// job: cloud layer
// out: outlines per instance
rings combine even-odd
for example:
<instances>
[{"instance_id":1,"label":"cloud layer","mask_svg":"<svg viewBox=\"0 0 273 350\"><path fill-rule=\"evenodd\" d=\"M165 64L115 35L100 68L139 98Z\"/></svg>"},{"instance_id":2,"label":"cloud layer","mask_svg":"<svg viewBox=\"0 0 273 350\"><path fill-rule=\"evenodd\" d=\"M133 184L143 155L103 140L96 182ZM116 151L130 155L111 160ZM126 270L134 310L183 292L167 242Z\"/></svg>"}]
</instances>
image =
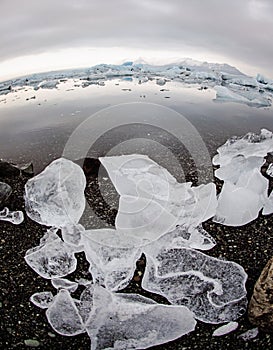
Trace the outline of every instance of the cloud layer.
<instances>
[{"instance_id":1,"label":"cloud layer","mask_svg":"<svg viewBox=\"0 0 273 350\"><path fill-rule=\"evenodd\" d=\"M217 0L195 0L191 1L179 0L173 0L168 2L160 0L117 0L113 1L101 0L79 0L75 1L59 0L38 1L34 0L2 0L0 6L0 48L0 62L20 56L36 54L62 49L80 47L124 47L163 50L181 51L185 57L185 51L208 52L216 56L220 55L234 61L239 61L250 66L261 67L263 71L270 71L272 63L273 51L272 39L273 31L273 2L269 0L230 0L226 2Z\"/></svg>"}]
</instances>

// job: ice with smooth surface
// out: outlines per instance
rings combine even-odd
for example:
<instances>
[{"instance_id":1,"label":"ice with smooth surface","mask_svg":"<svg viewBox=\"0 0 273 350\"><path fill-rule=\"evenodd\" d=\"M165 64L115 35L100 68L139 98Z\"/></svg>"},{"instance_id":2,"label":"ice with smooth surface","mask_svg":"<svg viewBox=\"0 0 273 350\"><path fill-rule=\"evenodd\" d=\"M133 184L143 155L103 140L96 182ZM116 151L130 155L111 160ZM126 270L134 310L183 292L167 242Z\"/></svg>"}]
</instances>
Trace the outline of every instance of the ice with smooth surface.
<instances>
[{"instance_id":1,"label":"ice with smooth surface","mask_svg":"<svg viewBox=\"0 0 273 350\"><path fill-rule=\"evenodd\" d=\"M46 239L38 246L34 248L30 249L26 252L25 259L28 265L37 273L41 276L47 279L63 277L72 272L76 270L77 262L73 249L59 238L57 235L52 232L49 232Z\"/></svg>"},{"instance_id":2,"label":"ice with smooth surface","mask_svg":"<svg viewBox=\"0 0 273 350\"><path fill-rule=\"evenodd\" d=\"M1 211L0 212L0 220L11 222L13 224L17 225L21 224L24 220L24 215L22 211L11 211L6 207Z\"/></svg>"},{"instance_id":3,"label":"ice with smooth surface","mask_svg":"<svg viewBox=\"0 0 273 350\"><path fill-rule=\"evenodd\" d=\"M217 150L218 154L213 159L213 163L221 167L215 171L215 176L224 181L224 183L218 198L218 205L214 221L225 225L234 226L241 226L257 218L262 207L264 216L273 212L271 197L267 197L268 186L269 182L261 173L261 168L265 161L264 157L269 153L273 151L273 139L272 132L262 129L260 134L249 133L242 137L232 137L223 145Z\"/></svg>"},{"instance_id":4,"label":"ice with smooth surface","mask_svg":"<svg viewBox=\"0 0 273 350\"><path fill-rule=\"evenodd\" d=\"M84 191L86 184L86 180L83 170L76 164L69 160L61 158L54 161L41 173L28 181L25 186L25 198L26 212L31 219L43 225L58 227L62 227L68 224L76 224L82 215L85 207L85 200Z\"/></svg>"},{"instance_id":5,"label":"ice with smooth surface","mask_svg":"<svg viewBox=\"0 0 273 350\"><path fill-rule=\"evenodd\" d=\"M82 234L85 230L83 226L80 224L68 224L64 226L63 226L61 230L63 239L66 243L77 247L80 245L81 241Z\"/></svg>"},{"instance_id":6,"label":"ice with smooth surface","mask_svg":"<svg viewBox=\"0 0 273 350\"><path fill-rule=\"evenodd\" d=\"M35 305L43 309L47 309L51 304L53 301L53 295L52 293L48 291L43 291L45 292L39 292L35 293L30 297L30 301Z\"/></svg>"},{"instance_id":7,"label":"ice with smooth surface","mask_svg":"<svg viewBox=\"0 0 273 350\"><path fill-rule=\"evenodd\" d=\"M108 290L116 291L126 287L133 276L136 267L135 264L141 253L140 248L135 247L135 240L139 245L141 241L128 238L125 237L117 231L109 229L103 229L99 230L88 230L83 234L82 243L84 247L86 258L90 264L90 271L94 280L105 286ZM116 243L120 242L120 246Z\"/></svg>"},{"instance_id":8,"label":"ice with smooth surface","mask_svg":"<svg viewBox=\"0 0 273 350\"><path fill-rule=\"evenodd\" d=\"M54 288L59 289L65 289L72 293L76 291L78 287L78 283L64 278L54 278L50 280Z\"/></svg>"},{"instance_id":9,"label":"ice with smooth surface","mask_svg":"<svg viewBox=\"0 0 273 350\"><path fill-rule=\"evenodd\" d=\"M247 277L246 273L241 266L233 262L222 260L208 256L196 250L188 248L175 249L162 247L159 251L150 245L144 251L147 259L146 268L142 283L142 287L148 291L162 295L168 299L172 304L179 305L185 305L194 313L196 318L204 322L211 323L221 323L227 321L233 321L243 314L246 310L247 304L245 284Z\"/></svg>"},{"instance_id":10,"label":"ice with smooth surface","mask_svg":"<svg viewBox=\"0 0 273 350\"><path fill-rule=\"evenodd\" d=\"M222 336L232 332L238 328L238 322L231 321L229 323L219 327L213 332L212 336Z\"/></svg>"},{"instance_id":11,"label":"ice with smooth surface","mask_svg":"<svg viewBox=\"0 0 273 350\"><path fill-rule=\"evenodd\" d=\"M46 314L48 321L54 330L60 334L65 335L71 336L86 332L83 321L78 309L74 301L67 290L61 289L57 295L55 296L53 301L46 311Z\"/></svg>"},{"instance_id":12,"label":"ice with smooth surface","mask_svg":"<svg viewBox=\"0 0 273 350\"><path fill-rule=\"evenodd\" d=\"M263 208L265 201L267 191L268 181L257 169L255 169L242 175L235 186L230 181L225 181L218 199L218 207L213 221L226 225L233 226L240 226L252 221L258 217L259 211Z\"/></svg>"},{"instance_id":13,"label":"ice with smooth surface","mask_svg":"<svg viewBox=\"0 0 273 350\"><path fill-rule=\"evenodd\" d=\"M196 322L192 313L185 307L173 306L156 304L141 296L134 297L134 295L128 294L114 294L100 287L96 287L94 294L94 304L91 316L86 326L87 332L91 339L91 350L114 349L142 349L168 342L187 334L195 329Z\"/></svg>"},{"instance_id":14,"label":"ice with smooth surface","mask_svg":"<svg viewBox=\"0 0 273 350\"><path fill-rule=\"evenodd\" d=\"M163 234L172 230L178 225L198 226L202 222L207 220L215 214L217 205L216 193L216 189L213 183L192 188L191 183L178 183L176 179L165 169L146 156L140 155L127 155L116 157L103 157L99 159L106 169L118 193L120 194L119 209L116 219L116 228L121 231L125 232L129 235L141 237L151 241L155 240Z\"/></svg>"},{"instance_id":15,"label":"ice with smooth surface","mask_svg":"<svg viewBox=\"0 0 273 350\"><path fill-rule=\"evenodd\" d=\"M260 157L264 158L269 152L273 152L273 136L272 132L266 129L261 129L261 133L257 134L250 132L245 135L240 137L236 136L232 137L228 140L222 146L217 149L218 154L214 156L213 160L213 164L223 166L230 163L233 158L239 156L244 156L245 158L252 157Z\"/></svg>"}]
</instances>

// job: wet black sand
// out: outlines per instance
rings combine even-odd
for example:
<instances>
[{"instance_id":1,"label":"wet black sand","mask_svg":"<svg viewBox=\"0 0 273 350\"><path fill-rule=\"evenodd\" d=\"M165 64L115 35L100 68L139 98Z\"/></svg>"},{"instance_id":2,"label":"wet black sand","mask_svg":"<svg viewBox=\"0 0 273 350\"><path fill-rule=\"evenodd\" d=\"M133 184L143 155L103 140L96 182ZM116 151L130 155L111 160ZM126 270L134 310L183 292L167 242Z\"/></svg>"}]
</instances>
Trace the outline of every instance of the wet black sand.
<instances>
[{"instance_id":1,"label":"wet black sand","mask_svg":"<svg viewBox=\"0 0 273 350\"><path fill-rule=\"evenodd\" d=\"M90 341L88 335L81 335L74 337L68 337L60 336L52 330L46 319L44 310L39 309L29 301L30 296L35 292L48 290L55 291L50 282L40 277L28 267L24 260L26 250L38 244L46 228L34 222L25 215L25 221L19 226L0 221L0 254L1 268L0 291L1 313L0 320L1 326L0 349L24 349L30 347L25 345L25 340L31 339L39 342L38 349L89 349ZM230 228L207 221L204 226L216 240L217 244L208 254L217 257L234 261L243 266L249 277L246 285L249 299L252 292L254 284L266 263L272 255L273 237L273 216L261 217L249 224L239 228ZM260 332L257 338L246 342L238 338L241 333L254 327L249 322L246 313L238 320L239 326L235 332L222 337L212 337L212 333L218 326L198 322L197 326L195 331L173 342L154 347L152 349L236 349L272 349L273 343L272 335ZM95 174L87 176L88 182L86 192L87 203L92 203L92 208L97 208L93 217L83 216L82 222L89 227L94 227L101 225L105 227L112 224L116 213L117 201L117 196L110 180L106 180L106 191L104 191L104 199L100 196L98 179ZM6 205L12 210L24 210L23 187L28 178L22 176L11 178L1 178L0 180L8 183L13 187L13 192ZM151 295L141 289L141 279L137 273L125 292L136 292L153 298L159 302L166 302L163 298ZM82 254L77 255L79 265L77 271L68 277L75 278L83 277L90 278L87 262ZM136 266L136 271L144 271L145 267L145 259L141 259Z\"/></svg>"}]
</instances>

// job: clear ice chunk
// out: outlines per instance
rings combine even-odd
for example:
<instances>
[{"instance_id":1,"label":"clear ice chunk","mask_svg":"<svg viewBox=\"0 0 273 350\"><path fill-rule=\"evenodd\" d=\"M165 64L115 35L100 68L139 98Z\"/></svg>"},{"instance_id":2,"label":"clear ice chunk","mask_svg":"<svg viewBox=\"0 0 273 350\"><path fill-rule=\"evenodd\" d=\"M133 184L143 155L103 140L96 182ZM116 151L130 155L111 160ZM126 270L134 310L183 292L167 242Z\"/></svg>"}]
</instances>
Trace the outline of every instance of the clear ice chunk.
<instances>
[{"instance_id":1,"label":"clear ice chunk","mask_svg":"<svg viewBox=\"0 0 273 350\"><path fill-rule=\"evenodd\" d=\"M73 281L67 280L69 279L59 278L53 278L51 281L52 284L54 288L59 289L65 289L72 293L76 291L78 287L78 283Z\"/></svg>"},{"instance_id":2,"label":"clear ice chunk","mask_svg":"<svg viewBox=\"0 0 273 350\"><path fill-rule=\"evenodd\" d=\"M266 171L266 174L271 177L273 177L273 163L270 163Z\"/></svg>"},{"instance_id":3,"label":"clear ice chunk","mask_svg":"<svg viewBox=\"0 0 273 350\"><path fill-rule=\"evenodd\" d=\"M268 215L273 213L273 190L270 195L266 198L264 206L262 213L264 215Z\"/></svg>"},{"instance_id":4,"label":"clear ice chunk","mask_svg":"<svg viewBox=\"0 0 273 350\"><path fill-rule=\"evenodd\" d=\"M116 291L126 287L134 274L136 261L141 256L141 250L134 247L134 241L127 237L119 234L117 231L108 229L103 229L101 230L88 230L83 234L82 243L84 246L86 258L90 265L90 271L95 281L99 281L100 284L105 286L108 290ZM117 242L122 244L118 246ZM105 243L109 241L109 245Z\"/></svg>"},{"instance_id":5,"label":"clear ice chunk","mask_svg":"<svg viewBox=\"0 0 273 350\"><path fill-rule=\"evenodd\" d=\"M213 221L226 225L233 226L240 226L252 221L258 217L260 211L263 207L266 200L267 192L268 180L260 173L258 169L254 168L253 170L242 174L235 185L227 181L225 181L218 199L218 205L215 217L214 217Z\"/></svg>"},{"instance_id":6,"label":"clear ice chunk","mask_svg":"<svg viewBox=\"0 0 273 350\"><path fill-rule=\"evenodd\" d=\"M145 273L142 282L142 287L147 290L164 296L173 304L186 306L194 313L196 318L204 322L211 323L221 323L227 321L233 321L243 314L246 310L247 304L245 284L247 276L242 267L236 263L222 260L208 256L196 250L188 248L175 249L162 247L159 251L152 246L147 246L144 250L147 260Z\"/></svg>"},{"instance_id":7,"label":"clear ice chunk","mask_svg":"<svg viewBox=\"0 0 273 350\"><path fill-rule=\"evenodd\" d=\"M47 308L46 314L48 321L54 330L58 333L62 335L71 336L86 332L85 331L85 328L81 317L78 309L76 306L74 301L67 290L61 289L58 294L54 298L52 304Z\"/></svg>"},{"instance_id":8,"label":"clear ice chunk","mask_svg":"<svg viewBox=\"0 0 273 350\"><path fill-rule=\"evenodd\" d=\"M27 215L33 220L44 225L58 227L62 227L68 224L76 224L82 215L85 207L85 198L84 191L86 184L85 176L83 170L76 164L69 160L61 158L54 161L41 173L28 181L25 186L25 202Z\"/></svg>"},{"instance_id":9,"label":"clear ice chunk","mask_svg":"<svg viewBox=\"0 0 273 350\"><path fill-rule=\"evenodd\" d=\"M12 189L9 185L5 183L0 181L0 206L5 202L10 195L12 191Z\"/></svg>"},{"instance_id":10,"label":"clear ice chunk","mask_svg":"<svg viewBox=\"0 0 273 350\"><path fill-rule=\"evenodd\" d=\"M6 207L1 211L0 212L0 220L11 222L13 224L17 225L21 224L24 220L24 215L22 211L11 211Z\"/></svg>"},{"instance_id":11,"label":"clear ice chunk","mask_svg":"<svg viewBox=\"0 0 273 350\"><path fill-rule=\"evenodd\" d=\"M81 236L82 234L85 230L83 226L79 224L68 224L64 226L63 226L61 230L62 232L62 237L65 243L78 247L80 245L81 241Z\"/></svg>"},{"instance_id":12,"label":"clear ice chunk","mask_svg":"<svg viewBox=\"0 0 273 350\"><path fill-rule=\"evenodd\" d=\"M43 309L47 309L51 304L53 301L53 295L52 293L48 291L43 291L45 292L39 292L35 293L30 297L30 301L35 305Z\"/></svg>"},{"instance_id":13,"label":"clear ice chunk","mask_svg":"<svg viewBox=\"0 0 273 350\"><path fill-rule=\"evenodd\" d=\"M213 332L212 336L222 336L232 332L238 328L238 322L231 321L229 323L219 327Z\"/></svg>"},{"instance_id":14,"label":"clear ice chunk","mask_svg":"<svg viewBox=\"0 0 273 350\"><path fill-rule=\"evenodd\" d=\"M258 327L254 327L256 328L253 328L239 335L238 338L244 340L244 341L248 341L253 339L257 337L259 333L259 331Z\"/></svg>"},{"instance_id":15,"label":"clear ice chunk","mask_svg":"<svg viewBox=\"0 0 273 350\"><path fill-rule=\"evenodd\" d=\"M185 307L173 306L156 304L147 302L147 298L139 297L130 299L130 295L114 294L100 287L96 287L94 295L94 306L92 311L92 315L87 323L86 328L91 340L91 350L114 349L142 349L161 344L173 340L194 330L196 323L192 313Z\"/></svg>"},{"instance_id":16,"label":"clear ice chunk","mask_svg":"<svg viewBox=\"0 0 273 350\"><path fill-rule=\"evenodd\" d=\"M27 264L37 273L44 278L48 279L55 278L63 277L72 272L76 270L77 260L74 255L74 251L71 247L61 240L58 236L53 234L52 239L51 237L40 245L34 248L27 251L25 257Z\"/></svg>"}]
</instances>

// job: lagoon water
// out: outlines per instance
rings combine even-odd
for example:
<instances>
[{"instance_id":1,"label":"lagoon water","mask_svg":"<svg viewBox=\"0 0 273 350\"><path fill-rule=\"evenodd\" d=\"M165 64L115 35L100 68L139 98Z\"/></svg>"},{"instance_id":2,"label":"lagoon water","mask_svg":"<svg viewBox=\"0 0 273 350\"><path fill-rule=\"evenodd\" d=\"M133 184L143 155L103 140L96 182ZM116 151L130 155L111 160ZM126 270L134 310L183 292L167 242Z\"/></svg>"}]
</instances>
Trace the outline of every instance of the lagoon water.
<instances>
[{"instance_id":1,"label":"lagoon water","mask_svg":"<svg viewBox=\"0 0 273 350\"><path fill-rule=\"evenodd\" d=\"M273 129L273 107L261 108L250 107L243 104L227 102L223 103L214 101L216 93L211 87L204 89L198 84L188 85L177 82L168 82L163 86L158 86L154 80L139 84L137 79L126 78L107 80L104 86L94 84L83 88L76 79L69 79L59 84L57 88L36 90L28 86L19 88L9 94L0 96L0 158L17 163L34 162L35 173L40 172L46 165L63 154L63 150L73 131L94 114L107 108L124 103L151 103L163 106L179 113L186 118L197 131L203 140L211 156L215 154L217 148L233 135L241 136L250 131L259 133L261 128ZM90 150L89 155L95 157L104 156L112 150L112 154L129 153L145 153L157 160L166 157L166 164L170 158L166 148L175 156L180 153L179 142L162 129L147 126L149 122L149 116L145 116L146 125L142 123L132 124L129 121L127 126L117 127L111 130L107 130L107 120L101 118L105 132ZM109 119L118 118L118 108L110 110ZM170 117L170 125L174 128L182 126L174 124L179 122ZM161 150L153 145L164 145L165 152ZM133 113L134 109L133 104L129 109L129 113ZM134 142L125 142L134 138ZM92 122L87 126L92 129Z\"/></svg>"}]
</instances>

